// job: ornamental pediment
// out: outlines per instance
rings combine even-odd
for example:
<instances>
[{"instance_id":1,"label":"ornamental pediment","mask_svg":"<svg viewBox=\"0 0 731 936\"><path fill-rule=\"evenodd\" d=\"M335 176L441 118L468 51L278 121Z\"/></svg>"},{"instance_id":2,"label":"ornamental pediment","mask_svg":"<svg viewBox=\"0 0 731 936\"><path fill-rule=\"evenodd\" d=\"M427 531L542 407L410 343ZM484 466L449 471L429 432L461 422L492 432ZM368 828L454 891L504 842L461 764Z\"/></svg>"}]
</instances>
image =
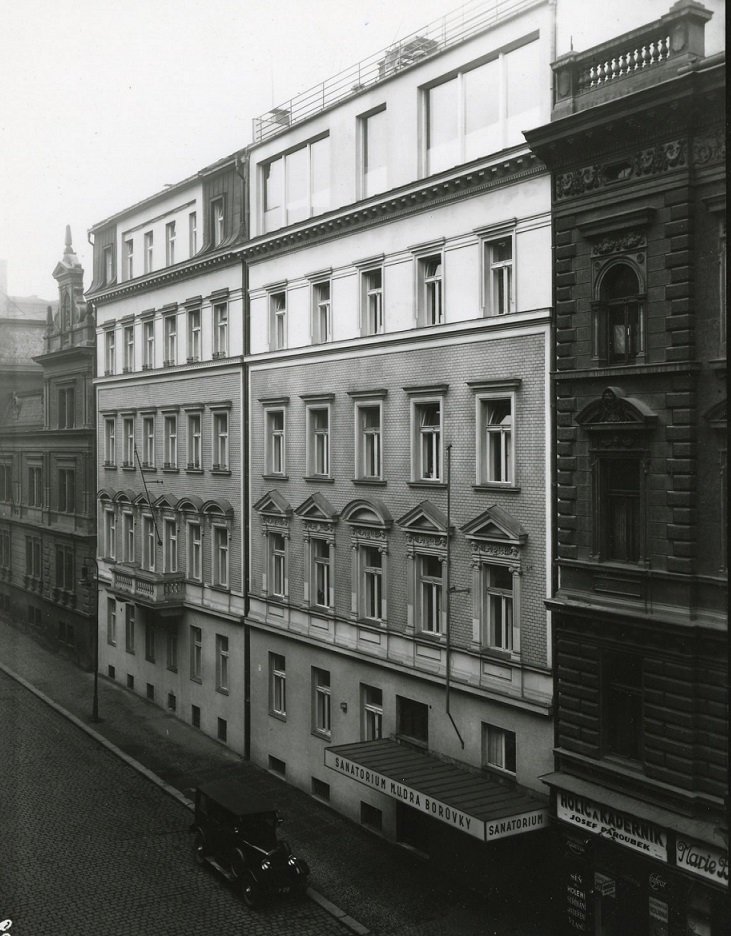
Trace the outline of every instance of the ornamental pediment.
<instances>
[{"instance_id":1,"label":"ornamental pediment","mask_svg":"<svg viewBox=\"0 0 731 936\"><path fill-rule=\"evenodd\" d=\"M405 530L408 534L417 535L447 536L448 531L447 517L443 512L429 501L425 500L400 518L397 522L398 526Z\"/></svg>"},{"instance_id":2,"label":"ornamental pediment","mask_svg":"<svg viewBox=\"0 0 731 936\"><path fill-rule=\"evenodd\" d=\"M341 517L347 524L377 529L386 529L391 526L392 520L390 513L384 504L377 500L370 501L365 499L358 499L348 503L341 513Z\"/></svg>"},{"instance_id":3,"label":"ornamental pediment","mask_svg":"<svg viewBox=\"0 0 731 936\"><path fill-rule=\"evenodd\" d=\"M335 523L338 518L338 512L328 499L322 493L317 492L313 494L294 511L296 515L305 520L317 523Z\"/></svg>"},{"instance_id":4,"label":"ornamental pediment","mask_svg":"<svg viewBox=\"0 0 731 936\"><path fill-rule=\"evenodd\" d=\"M617 387L607 387L599 398L591 402L580 411L576 418L577 423L588 429L616 429L617 424L621 424L623 430L648 428L652 424L657 421L657 416L653 410L642 401L636 398L626 397L621 389Z\"/></svg>"},{"instance_id":5,"label":"ornamental pediment","mask_svg":"<svg viewBox=\"0 0 731 936\"><path fill-rule=\"evenodd\" d=\"M261 514L270 516L289 517L292 513L292 507L284 497L276 490L270 490L253 505L253 509Z\"/></svg>"},{"instance_id":6,"label":"ornamental pediment","mask_svg":"<svg viewBox=\"0 0 731 936\"><path fill-rule=\"evenodd\" d=\"M516 547L525 543L528 537L527 533L520 523L505 510L497 505L493 505L467 524L461 528L467 539L475 541L495 543L504 546Z\"/></svg>"}]
</instances>

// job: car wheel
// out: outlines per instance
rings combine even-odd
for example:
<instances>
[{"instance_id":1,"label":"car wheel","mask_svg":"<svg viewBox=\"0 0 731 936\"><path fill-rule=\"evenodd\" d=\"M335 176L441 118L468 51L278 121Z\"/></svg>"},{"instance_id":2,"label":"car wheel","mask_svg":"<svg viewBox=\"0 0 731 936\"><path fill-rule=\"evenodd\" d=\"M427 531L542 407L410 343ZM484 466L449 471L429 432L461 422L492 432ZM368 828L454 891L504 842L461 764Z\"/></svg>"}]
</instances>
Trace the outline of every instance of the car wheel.
<instances>
[{"instance_id":1,"label":"car wheel","mask_svg":"<svg viewBox=\"0 0 731 936\"><path fill-rule=\"evenodd\" d=\"M196 833L193 846L194 850L194 858L196 863L200 866L205 864L205 841L202 834L200 833Z\"/></svg>"},{"instance_id":2,"label":"car wheel","mask_svg":"<svg viewBox=\"0 0 731 936\"><path fill-rule=\"evenodd\" d=\"M253 875L249 871L241 878L241 891L243 900L247 907L254 909L259 905L261 896L259 887Z\"/></svg>"}]
</instances>

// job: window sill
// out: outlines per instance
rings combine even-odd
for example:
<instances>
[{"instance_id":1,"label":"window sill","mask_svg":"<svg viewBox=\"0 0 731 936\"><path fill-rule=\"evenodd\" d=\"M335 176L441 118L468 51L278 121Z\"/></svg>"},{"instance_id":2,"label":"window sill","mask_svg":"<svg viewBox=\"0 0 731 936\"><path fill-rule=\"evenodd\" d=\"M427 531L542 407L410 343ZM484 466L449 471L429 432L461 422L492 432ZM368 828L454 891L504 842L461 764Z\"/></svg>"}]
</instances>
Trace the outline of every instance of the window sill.
<instances>
[{"instance_id":1,"label":"window sill","mask_svg":"<svg viewBox=\"0 0 731 936\"><path fill-rule=\"evenodd\" d=\"M374 619L363 617L357 617L355 622L360 627L364 627L369 628L377 632L380 632L387 628L387 621L382 619Z\"/></svg>"},{"instance_id":2,"label":"window sill","mask_svg":"<svg viewBox=\"0 0 731 936\"><path fill-rule=\"evenodd\" d=\"M446 482L439 480L412 480L407 482L407 486L414 488L431 488L446 489L447 485Z\"/></svg>"},{"instance_id":3,"label":"window sill","mask_svg":"<svg viewBox=\"0 0 731 936\"><path fill-rule=\"evenodd\" d=\"M415 633L415 640L438 645L442 645L446 643L446 638L444 634L420 630Z\"/></svg>"},{"instance_id":4,"label":"window sill","mask_svg":"<svg viewBox=\"0 0 731 936\"><path fill-rule=\"evenodd\" d=\"M479 654L482 659L489 659L503 663L518 663L520 660L520 655L504 649L489 647L480 647Z\"/></svg>"},{"instance_id":5,"label":"window sill","mask_svg":"<svg viewBox=\"0 0 731 936\"><path fill-rule=\"evenodd\" d=\"M167 666L166 668L168 672L175 673L177 674L178 670L179 669L175 666Z\"/></svg>"},{"instance_id":6,"label":"window sill","mask_svg":"<svg viewBox=\"0 0 731 936\"><path fill-rule=\"evenodd\" d=\"M126 653L130 654L131 655L135 655L135 651L134 649L126 648Z\"/></svg>"},{"instance_id":7,"label":"window sill","mask_svg":"<svg viewBox=\"0 0 731 936\"><path fill-rule=\"evenodd\" d=\"M225 696L229 696L230 693L228 688L217 686L216 688L216 692L220 694Z\"/></svg>"},{"instance_id":8,"label":"window sill","mask_svg":"<svg viewBox=\"0 0 731 936\"><path fill-rule=\"evenodd\" d=\"M269 712L269 716L280 721L286 723L287 719L286 713L282 713L271 710Z\"/></svg>"},{"instance_id":9,"label":"window sill","mask_svg":"<svg viewBox=\"0 0 731 936\"><path fill-rule=\"evenodd\" d=\"M207 586L211 589L218 592L228 594L230 590L229 586L218 584L211 583Z\"/></svg>"},{"instance_id":10,"label":"window sill","mask_svg":"<svg viewBox=\"0 0 731 936\"><path fill-rule=\"evenodd\" d=\"M162 470L164 474L165 473L171 474L175 473L175 474L179 473L179 469L177 467L173 467L165 468L164 466Z\"/></svg>"},{"instance_id":11,"label":"window sill","mask_svg":"<svg viewBox=\"0 0 731 936\"><path fill-rule=\"evenodd\" d=\"M289 480L289 476L285 474L277 473L263 473L261 477L268 480L278 480L285 481Z\"/></svg>"},{"instance_id":12,"label":"window sill","mask_svg":"<svg viewBox=\"0 0 731 936\"><path fill-rule=\"evenodd\" d=\"M217 468L219 469L211 469L210 473L214 476L218 476L227 477L231 476L231 469Z\"/></svg>"},{"instance_id":13,"label":"window sill","mask_svg":"<svg viewBox=\"0 0 731 936\"><path fill-rule=\"evenodd\" d=\"M198 684L201 685L203 684L203 681L201 677L193 675L190 676L190 681Z\"/></svg>"},{"instance_id":14,"label":"window sill","mask_svg":"<svg viewBox=\"0 0 731 936\"><path fill-rule=\"evenodd\" d=\"M191 475L203 475L204 472L202 468L186 468L185 470L186 474Z\"/></svg>"},{"instance_id":15,"label":"window sill","mask_svg":"<svg viewBox=\"0 0 731 936\"><path fill-rule=\"evenodd\" d=\"M351 483L358 485L381 486L386 486L387 482L385 480L377 478L353 478Z\"/></svg>"},{"instance_id":16,"label":"window sill","mask_svg":"<svg viewBox=\"0 0 731 936\"><path fill-rule=\"evenodd\" d=\"M320 730L314 728L310 731L312 735L324 741L329 742L332 740L331 736L331 732Z\"/></svg>"},{"instance_id":17,"label":"window sill","mask_svg":"<svg viewBox=\"0 0 731 936\"><path fill-rule=\"evenodd\" d=\"M122 465L122 469L120 470L127 472L132 472L136 471L136 467L132 465Z\"/></svg>"},{"instance_id":18,"label":"window sill","mask_svg":"<svg viewBox=\"0 0 731 936\"><path fill-rule=\"evenodd\" d=\"M328 475L307 475L302 478L307 482L329 483L328 484L334 483L334 478Z\"/></svg>"},{"instance_id":19,"label":"window sill","mask_svg":"<svg viewBox=\"0 0 731 936\"><path fill-rule=\"evenodd\" d=\"M491 764L483 764L482 767L483 772L498 780L511 786L517 782L516 773L499 767L499 766Z\"/></svg>"},{"instance_id":20,"label":"window sill","mask_svg":"<svg viewBox=\"0 0 731 936\"><path fill-rule=\"evenodd\" d=\"M114 464L110 464L104 463L103 468L106 470L116 470L118 465Z\"/></svg>"},{"instance_id":21,"label":"window sill","mask_svg":"<svg viewBox=\"0 0 731 936\"><path fill-rule=\"evenodd\" d=\"M519 485L496 482L481 482L472 485L473 490L491 492L502 491L511 494L516 494L520 493L521 489Z\"/></svg>"},{"instance_id":22,"label":"window sill","mask_svg":"<svg viewBox=\"0 0 731 936\"><path fill-rule=\"evenodd\" d=\"M335 609L332 607L328 607L316 605L310 605L308 609L311 615L327 618L334 618L335 614Z\"/></svg>"}]
</instances>

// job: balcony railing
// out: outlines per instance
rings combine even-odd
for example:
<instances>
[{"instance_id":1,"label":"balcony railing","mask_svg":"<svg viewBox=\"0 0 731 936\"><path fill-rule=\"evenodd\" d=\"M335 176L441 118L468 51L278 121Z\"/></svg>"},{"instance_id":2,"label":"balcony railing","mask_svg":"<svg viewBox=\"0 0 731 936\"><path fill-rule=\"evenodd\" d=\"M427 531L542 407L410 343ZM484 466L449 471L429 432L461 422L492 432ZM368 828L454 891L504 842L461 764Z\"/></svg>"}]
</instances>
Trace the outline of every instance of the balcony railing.
<instances>
[{"instance_id":1,"label":"balcony railing","mask_svg":"<svg viewBox=\"0 0 731 936\"><path fill-rule=\"evenodd\" d=\"M176 610L182 607L185 595L185 584L183 572L159 573L137 568L114 568L112 572L112 591L123 600L129 598L144 606L159 610L171 609Z\"/></svg>"},{"instance_id":2,"label":"balcony railing","mask_svg":"<svg viewBox=\"0 0 731 936\"><path fill-rule=\"evenodd\" d=\"M571 52L559 58L552 66L555 74L555 90L553 120L646 86L656 84L673 76L680 67L704 57L704 25L713 14L694 0L678 0L667 14L655 21L607 42L580 53Z\"/></svg>"},{"instance_id":3,"label":"balcony railing","mask_svg":"<svg viewBox=\"0 0 731 936\"><path fill-rule=\"evenodd\" d=\"M261 142L345 99L383 80L444 50L456 45L501 22L543 2L543 0L468 0L462 7L436 20L389 47L365 59L275 107L261 116L253 119L253 142Z\"/></svg>"}]
</instances>

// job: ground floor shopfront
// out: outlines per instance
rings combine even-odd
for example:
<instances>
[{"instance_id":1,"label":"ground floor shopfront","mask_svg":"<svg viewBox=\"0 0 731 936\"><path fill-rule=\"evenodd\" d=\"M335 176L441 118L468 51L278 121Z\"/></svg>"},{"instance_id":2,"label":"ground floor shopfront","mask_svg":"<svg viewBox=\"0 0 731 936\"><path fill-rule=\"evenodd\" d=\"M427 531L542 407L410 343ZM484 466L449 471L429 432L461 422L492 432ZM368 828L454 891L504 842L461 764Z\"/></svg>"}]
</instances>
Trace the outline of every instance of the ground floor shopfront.
<instances>
[{"instance_id":1,"label":"ground floor shopfront","mask_svg":"<svg viewBox=\"0 0 731 936\"><path fill-rule=\"evenodd\" d=\"M729 933L727 891L728 885L728 855L717 826L665 810L566 775L555 774L546 778L552 788L552 816L556 822L554 829L557 919L557 933L583 933L595 936L725 936Z\"/></svg>"}]
</instances>

